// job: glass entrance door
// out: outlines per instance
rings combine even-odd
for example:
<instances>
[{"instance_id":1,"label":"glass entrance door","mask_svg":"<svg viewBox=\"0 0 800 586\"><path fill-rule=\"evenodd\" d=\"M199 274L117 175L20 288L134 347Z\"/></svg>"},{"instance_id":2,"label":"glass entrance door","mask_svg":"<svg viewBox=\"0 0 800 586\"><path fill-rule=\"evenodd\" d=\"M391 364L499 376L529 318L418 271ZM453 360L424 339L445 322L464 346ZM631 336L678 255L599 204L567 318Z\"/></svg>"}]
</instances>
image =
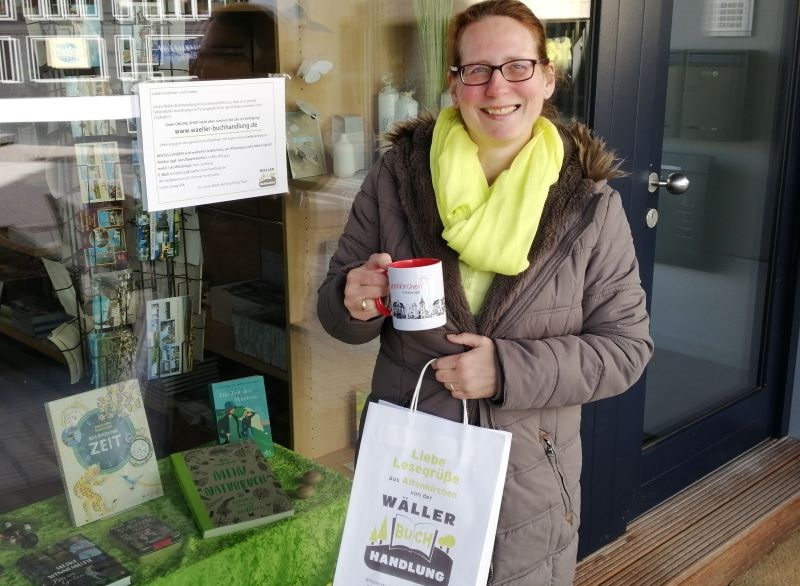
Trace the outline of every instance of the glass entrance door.
<instances>
[{"instance_id":1,"label":"glass entrance door","mask_svg":"<svg viewBox=\"0 0 800 586\"><path fill-rule=\"evenodd\" d=\"M651 332L657 349L646 373L642 425L642 452L635 510L640 513L776 431L775 409L782 391L776 380L775 356L783 352L774 333L780 328L780 316L776 314L776 232L785 121L785 65L790 61L793 31L786 31L787 16L796 9L792 0L719 2L715 0L673 0L668 47L659 49L665 81L662 140L652 159L647 193L632 193L648 202L643 218L631 218L642 243L640 260L651 277Z\"/></svg>"},{"instance_id":2,"label":"glass entrance door","mask_svg":"<svg viewBox=\"0 0 800 586\"><path fill-rule=\"evenodd\" d=\"M771 2L703 2L675 0L673 9L661 170L661 178L667 180L671 174L684 174L691 184L682 194L674 184L659 188L651 315L656 351L648 370L643 433L646 447L758 388L767 287L770 271L772 219L777 190L769 171L775 168L773 141L783 21L787 0Z\"/></svg>"},{"instance_id":3,"label":"glass entrance door","mask_svg":"<svg viewBox=\"0 0 800 586\"><path fill-rule=\"evenodd\" d=\"M644 376L629 392L583 409L584 460L581 556L621 535L631 520L767 438L779 435L785 387L793 300L786 294L796 279L796 268L783 261L791 246L791 234L798 229L793 180L785 158L792 130L789 114L797 66L798 5L794 0L759 1L679 0L626 1L607 0L598 8L598 39L591 125L624 159L628 177L615 181L630 220L651 317L651 332L657 348Z\"/></svg>"}]
</instances>

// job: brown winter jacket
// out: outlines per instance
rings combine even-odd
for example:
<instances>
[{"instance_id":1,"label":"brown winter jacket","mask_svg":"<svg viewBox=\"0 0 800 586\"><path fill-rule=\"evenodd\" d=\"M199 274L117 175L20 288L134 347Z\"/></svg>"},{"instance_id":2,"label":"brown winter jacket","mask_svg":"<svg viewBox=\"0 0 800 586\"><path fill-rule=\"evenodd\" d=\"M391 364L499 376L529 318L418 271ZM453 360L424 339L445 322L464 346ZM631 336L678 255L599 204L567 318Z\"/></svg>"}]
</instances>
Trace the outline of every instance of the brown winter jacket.
<instances>
[{"instance_id":1,"label":"brown winter jacket","mask_svg":"<svg viewBox=\"0 0 800 586\"><path fill-rule=\"evenodd\" d=\"M439 217L431 181L429 159L433 122L425 119L399 129L393 138L393 146L369 173L355 199L350 216L318 295L318 317L329 334L347 343L358 344L382 336L369 399L407 404L423 365L432 358L466 350L447 341L445 333L474 332L495 340L501 399L471 402L472 422L512 432L512 447L495 543L490 584L522 586L567 586L573 583L580 508L581 443L579 433L582 404L621 393L637 381L652 353L649 325L630 230L618 193L605 183L617 173L614 158L580 123L560 128L566 152L558 182L550 189L540 226L529 254L530 267L518 276L496 276L479 315L471 315L460 280L457 255L440 236L444 228ZM395 260L416 257L435 257L443 260L448 321L444 327L422 332L403 332L393 329L390 319L378 318L365 322L352 319L342 303L347 271L364 263L374 252L387 252ZM426 373L418 408L455 421L461 418L460 404L432 376Z\"/></svg>"}]
</instances>

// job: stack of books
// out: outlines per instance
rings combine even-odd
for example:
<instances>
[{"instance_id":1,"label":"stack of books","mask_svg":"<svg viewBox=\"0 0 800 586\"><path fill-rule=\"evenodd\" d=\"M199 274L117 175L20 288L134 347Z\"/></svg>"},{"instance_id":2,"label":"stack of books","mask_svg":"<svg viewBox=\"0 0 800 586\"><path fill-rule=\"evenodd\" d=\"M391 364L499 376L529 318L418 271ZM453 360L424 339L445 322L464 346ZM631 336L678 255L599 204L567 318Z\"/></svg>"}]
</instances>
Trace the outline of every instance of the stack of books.
<instances>
[{"instance_id":1,"label":"stack of books","mask_svg":"<svg viewBox=\"0 0 800 586\"><path fill-rule=\"evenodd\" d=\"M241 313L268 312L274 311L285 312L285 298L283 288L265 280L253 280L233 283L211 287L208 296L208 302L211 308L213 320L233 326L233 312Z\"/></svg>"},{"instance_id":2,"label":"stack of books","mask_svg":"<svg viewBox=\"0 0 800 586\"><path fill-rule=\"evenodd\" d=\"M219 380L219 365L217 356L210 356L206 359L201 361L195 361L192 371L171 377L149 380L144 384L145 392L145 401L148 406L162 412L166 412L174 406L174 402L187 397L207 397L209 385L213 382ZM206 410L210 416L210 410Z\"/></svg>"},{"instance_id":3,"label":"stack of books","mask_svg":"<svg viewBox=\"0 0 800 586\"><path fill-rule=\"evenodd\" d=\"M38 337L44 337L48 335L59 325L71 319L56 302L41 298L27 297L28 298L12 299L4 305L5 309L4 314L8 316L12 326L30 335Z\"/></svg>"},{"instance_id":4,"label":"stack of books","mask_svg":"<svg viewBox=\"0 0 800 586\"><path fill-rule=\"evenodd\" d=\"M235 309L232 314L232 322L234 333L234 350L258 359L277 368L287 370L288 364L285 311L282 307L271 311L241 312Z\"/></svg>"}]
</instances>

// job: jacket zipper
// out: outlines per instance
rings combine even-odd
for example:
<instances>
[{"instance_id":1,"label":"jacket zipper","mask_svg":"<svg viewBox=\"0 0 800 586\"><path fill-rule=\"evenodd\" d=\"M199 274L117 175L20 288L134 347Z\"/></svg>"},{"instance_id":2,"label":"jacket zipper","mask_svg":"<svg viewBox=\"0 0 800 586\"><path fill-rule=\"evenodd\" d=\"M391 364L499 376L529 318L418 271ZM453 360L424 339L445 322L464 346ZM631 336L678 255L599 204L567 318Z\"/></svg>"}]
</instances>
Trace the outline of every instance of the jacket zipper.
<instances>
[{"instance_id":1,"label":"jacket zipper","mask_svg":"<svg viewBox=\"0 0 800 586\"><path fill-rule=\"evenodd\" d=\"M574 524L574 514L572 507L571 499L566 484L565 476L559 460L557 451L556 451L550 435L545 432L540 432L540 438L544 445L545 453L552 468L560 484L562 500L565 508L565 518L570 524Z\"/></svg>"},{"instance_id":2,"label":"jacket zipper","mask_svg":"<svg viewBox=\"0 0 800 586\"><path fill-rule=\"evenodd\" d=\"M490 565L487 580L487 586L492 586L493 584L493 562L491 562Z\"/></svg>"},{"instance_id":3,"label":"jacket zipper","mask_svg":"<svg viewBox=\"0 0 800 586\"><path fill-rule=\"evenodd\" d=\"M548 262L538 269L538 277L531 285L527 291L528 296L532 298L538 295L555 273L562 263L568 256L575 241L593 220L595 211L600 199L599 192L594 192L592 201L587 205L579 219L568 229L551 256ZM506 314L503 320L509 325L515 323L526 310L525 304L519 304L515 312ZM490 337L503 337L509 333L505 330L495 330Z\"/></svg>"}]
</instances>

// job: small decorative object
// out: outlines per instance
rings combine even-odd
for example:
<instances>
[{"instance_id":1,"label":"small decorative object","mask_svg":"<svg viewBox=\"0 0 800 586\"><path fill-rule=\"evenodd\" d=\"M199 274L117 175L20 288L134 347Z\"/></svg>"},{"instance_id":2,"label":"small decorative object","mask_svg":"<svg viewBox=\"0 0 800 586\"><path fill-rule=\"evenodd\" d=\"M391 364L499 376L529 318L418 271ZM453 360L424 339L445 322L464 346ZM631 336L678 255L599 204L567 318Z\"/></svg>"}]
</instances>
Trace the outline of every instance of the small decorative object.
<instances>
[{"instance_id":1,"label":"small decorative object","mask_svg":"<svg viewBox=\"0 0 800 586\"><path fill-rule=\"evenodd\" d=\"M329 72L333 67L333 63L330 61L319 59L307 59L302 61L297 73L297 76L304 80L307 83L311 84L319 81L321 77Z\"/></svg>"},{"instance_id":2,"label":"small decorative object","mask_svg":"<svg viewBox=\"0 0 800 586\"><path fill-rule=\"evenodd\" d=\"M397 123L406 120L416 118L419 110L419 104L413 97L414 90L401 91L395 107L394 123Z\"/></svg>"},{"instance_id":3,"label":"small decorative object","mask_svg":"<svg viewBox=\"0 0 800 586\"><path fill-rule=\"evenodd\" d=\"M292 177L298 179L326 174L327 170L319 122L303 111L286 113L286 127L288 155Z\"/></svg>"},{"instance_id":4,"label":"small decorative object","mask_svg":"<svg viewBox=\"0 0 800 586\"><path fill-rule=\"evenodd\" d=\"M320 116L318 109L310 103L301 100L297 100L297 105L300 110L305 113L314 120L318 120Z\"/></svg>"},{"instance_id":5,"label":"small decorative object","mask_svg":"<svg viewBox=\"0 0 800 586\"><path fill-rule=\"evenodd\" d=\"M364 169L367 163L366 159L364 125L364 121L362 117L355 114L338 114L331 117L331 129L332 141L334 145L341 135L345 134L348 140L353 146L355 157L355 172Z\"/></svg>"},{"instance_id":6,"label":"small decorative object","mask_svg":"<svg viewBox=\"0 0 800 586\"><path fill-rule=\"evenodd\" d=\"M355 173L356 169L355 153L353 144L349 140L346 134L341 134L339 138L334 145L333 150L333 171L335 176L342 177L350 177Z\"/></svg>"},{"instance_id":7,"label":"small decorative object","mask_svg":"<svg viewBox=\"0 0 800 586\"><path fill-rule=\"evenodd\" d=\"M296 494L297 498L301 499L305 499L309 498L315 494L315 489L313 486L306 484L302 484L296 489Z\"/></svg>"},{"instance_id":8,"label":"small decorative object","mask_svg":"<svg viewBox=\"0 0 800 586\"><path fill-rule=\"evenodd\" d=\"M380 91L378 95L378 114L379 120L378 127L378 131L382 133L388 131L393 124L394 120L396 105L399 97L399 93L392 85L392 73L385 73L382 79L384 86Z\"/></svg>"},{"instance_id":9,"label":"small decorative object","mask_svg":"<svg viewBox=\"0 0 800 586\"><path fill-rule=\"evenodd\" d=\"M311 485L315 485L320 482L322 478L322 474L317 470L310 470L303 475L303 481L307 484Z\"/></svg>"},{"instance_id":10,"label":"small decorative object","mask_svg":"<svg viewBox=\"0 0 800 586\"><path fill-rule=\"evenodd\" d=\"M0 548L5 549L17 549L15 548L27 549L36 546L39 540L32 523L15 521L6 519L0 522Z\"/></svg>"}]
</instances>

